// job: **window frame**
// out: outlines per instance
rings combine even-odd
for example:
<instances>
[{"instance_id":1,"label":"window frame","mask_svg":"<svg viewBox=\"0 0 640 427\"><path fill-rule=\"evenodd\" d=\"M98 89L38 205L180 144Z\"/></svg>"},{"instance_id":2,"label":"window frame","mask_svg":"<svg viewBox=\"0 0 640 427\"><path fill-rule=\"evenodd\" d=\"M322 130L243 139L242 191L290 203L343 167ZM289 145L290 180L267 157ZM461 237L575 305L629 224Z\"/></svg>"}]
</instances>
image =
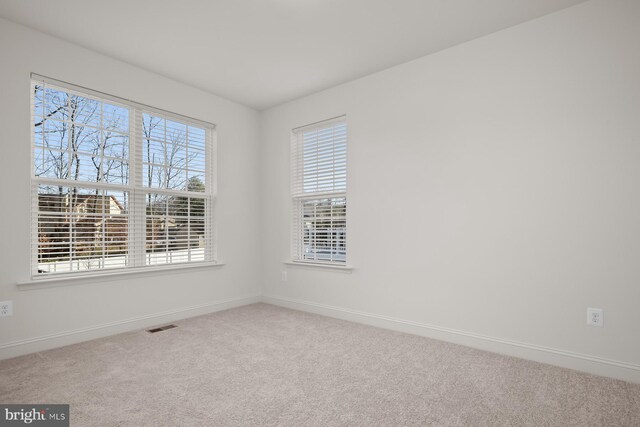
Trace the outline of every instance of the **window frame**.
<instances>
[{"instance_id":1,"label":"window frame","mask_svg":"<svg viewBox=\"0 0 640 427\"><path fill-rule=\"evenodd\" d=\"M290 157L291 217L290 260L284 263L291 265L351 270L349 263L348 226L348 147L349 133L346 114L294 128L290 133ZM336 190L337 181L335 177L337 170L335 161L332 165L331 172L331 191L321 191L319 183L315 181L316 191L306 191L304 187L315 183L305 182L304 158L305 154L304 141L304 133L333 128L338 124L344 124L344 163L339 166L344 168L344 190ZM324 200L329 206L333 206L340 199L344 199L344 207L342 212L334 214L331 207L330 223L337 218L345 224L338 232L332 226L328 229L330 233L341 233L343 237L325 239L331 246L335 241L336 249L332 246L329 250L329 259L319 259L316 253L313 258L306 258L305 253L305 202L318 202L319 206ZM331 259L342 252L345 259ZM332 138L331 145L335 153L336 138ZM309 241L314 240L314 244L321 240L309 238ZM344 249L340 251L340 241ZM313 160L319 162L318 157Z\"/></svg>"},{"instance_id":2,"label":"window frame","mask_svg":"<svg viewBox=\"0 0 640 427\"><path fill-rule=\"evenodd\" d=\"M37 74L31 72L30 87L30 198L30 277L32 282L45 282L90 277L113 276L159 270L173 270L209 266L220 266L217 255L216 205L217 195L217 128L215 124L170 112L133 101ZM36 175L35 154L37 148L34 122L35 116L35 88L39 85L100 102L109 103L128 110L128 176L126 184L121 184L60 178L40 177ZM113 268L80 269L61 272L39 273L39 229L40 195L38 189L42 185L52 185L64 187L129 192L129 203L127 210L127 248L123 265ZM146 187L142 179L144 138L142 123L144 114L150 114L163 120L175 121L186 127L191 126L204 130L204 191L200 192L193 191L151 187ZM147 263L145 259L147 255L147 209L145 199L149 193L161 193L167 196L184 197L190 201L194 198L203 200L203 260L191 260L191 246L188 246L188 260L180 262L169 262L158 264ZM187 238L187 245L191 245L192 236ZM101 125L98 132L103 132L105 128ZM76 240L70 239L70 244L74 244ZM103 261L108 258L103 255Z\"/></svg>"}]
</instances>

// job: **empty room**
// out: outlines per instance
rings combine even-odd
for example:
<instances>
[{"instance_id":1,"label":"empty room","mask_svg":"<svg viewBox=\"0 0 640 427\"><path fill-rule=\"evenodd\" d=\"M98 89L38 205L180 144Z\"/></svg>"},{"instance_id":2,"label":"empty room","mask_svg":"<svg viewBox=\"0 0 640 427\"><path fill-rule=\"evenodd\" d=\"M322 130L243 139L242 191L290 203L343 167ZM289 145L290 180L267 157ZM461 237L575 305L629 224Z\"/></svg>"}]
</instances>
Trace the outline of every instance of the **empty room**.
<instances>
[{"instance_id":1,"label":"empty room","mask_svg":"<svg viewBox=\"0 0 640 427\"><path fill-rule=\"evenodd\" d=\"M621 0L0 0L0 178L3 184L0 229L0 426L640 426L640 0Z\"/></svg>"}]
</instances>

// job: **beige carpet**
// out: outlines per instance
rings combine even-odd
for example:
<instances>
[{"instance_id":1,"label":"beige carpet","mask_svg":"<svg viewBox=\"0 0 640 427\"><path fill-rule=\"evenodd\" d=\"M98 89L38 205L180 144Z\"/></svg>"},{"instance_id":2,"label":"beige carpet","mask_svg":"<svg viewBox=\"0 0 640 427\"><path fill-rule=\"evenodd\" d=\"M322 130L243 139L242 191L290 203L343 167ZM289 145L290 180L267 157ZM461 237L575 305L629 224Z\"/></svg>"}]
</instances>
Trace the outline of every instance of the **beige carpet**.
<instances>
[{"instance_id":1,"label":"beige carpet","mask_svg":"<svg viewBox=\"0 0 640 427\"><path fill-rule=\"evenodd\" d=\"M177 322L178 328L152 334L143 331L128 333L0 362L0 403L70 403L72 426L228 426L275 425L298 426L427 426L499 426L503 425L558 426L640 426L640 386L419 337L262 304L257 304Z\"/></svg>"}]
</instances>

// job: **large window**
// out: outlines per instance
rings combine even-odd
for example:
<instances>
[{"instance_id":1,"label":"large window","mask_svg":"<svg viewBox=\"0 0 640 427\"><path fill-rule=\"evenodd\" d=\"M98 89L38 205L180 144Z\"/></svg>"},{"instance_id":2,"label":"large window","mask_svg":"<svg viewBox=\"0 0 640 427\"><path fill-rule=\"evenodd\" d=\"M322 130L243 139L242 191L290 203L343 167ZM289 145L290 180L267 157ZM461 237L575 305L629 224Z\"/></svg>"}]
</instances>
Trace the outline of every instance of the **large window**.
<instances>
[{"instance_id":1,"label":"large window","mask_svg":"<svg viewBox=\"0 0 640 427\"><path fill-rule=\"evenodd\" d=\"M32 81L32 277L39 278L65 274L98 273L108 270L137 268L184 263L215 263L213 230L214 180L214 126L124 100L34 75Z\"/></svg>"},{"instance_id":2,"label":"large window","mask_svg":"<svg viewBox=\"0 0 640 427\"><path fill-rule=\"evenodd\" d=\"M292 257L294 261L316 263L345 265L347 252L346 246L347 170L347 127L345 116L292 130L291 158L293 218L292 243Z\"/></svg>"}]
</instances>

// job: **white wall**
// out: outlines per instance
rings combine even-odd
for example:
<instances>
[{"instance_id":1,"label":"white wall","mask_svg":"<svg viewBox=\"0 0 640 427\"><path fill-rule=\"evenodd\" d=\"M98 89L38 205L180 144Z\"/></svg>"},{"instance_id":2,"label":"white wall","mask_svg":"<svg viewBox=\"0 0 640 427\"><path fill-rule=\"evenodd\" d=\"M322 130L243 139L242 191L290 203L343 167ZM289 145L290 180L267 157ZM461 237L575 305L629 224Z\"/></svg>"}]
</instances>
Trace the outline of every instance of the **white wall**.
<instances>
[{"instance_id":1,"label":"white wall","mask_svg":"<svg viewBox=\"0 0 640 427\"><path fill-rule=\"evenodd\" d=\"M250 301L242 298L261 293L259 268L247 268L245 259L259 260L257 208L259 159L258 154L258 113L253 110L154 74L0 19L0 143L3 151L0 157L1 207L0 234L0 300L14 300L14 317L0 319L0 358L192 315ZM29 279L30 187L30 71L217 124L219 165L218 174L218 252L225 265L221 267L151 275L139 275L104 281L89 280L71 285L42 288L19 287L15 284ZM85 332L67 335L71 331Z\"/></svg>"},{"instance_id":2,"label":"white wall","mask_svg":"<svg viewBox=\"0 0 640 427\"><path fill-rule=\"evenodd\" d=\"M640 382L640 54L640 1L593 1L271 109L262 114L262 162L263 250L267 301L418 333ZM349 129L349 262L355 269L350 273L284 266L289 256L289 133L291 128L346 113ZM605 328L586 326L586 307L605 309ZM288 270L288 281L282 281L282 270Z\"/></svg>"}]
</instances>

